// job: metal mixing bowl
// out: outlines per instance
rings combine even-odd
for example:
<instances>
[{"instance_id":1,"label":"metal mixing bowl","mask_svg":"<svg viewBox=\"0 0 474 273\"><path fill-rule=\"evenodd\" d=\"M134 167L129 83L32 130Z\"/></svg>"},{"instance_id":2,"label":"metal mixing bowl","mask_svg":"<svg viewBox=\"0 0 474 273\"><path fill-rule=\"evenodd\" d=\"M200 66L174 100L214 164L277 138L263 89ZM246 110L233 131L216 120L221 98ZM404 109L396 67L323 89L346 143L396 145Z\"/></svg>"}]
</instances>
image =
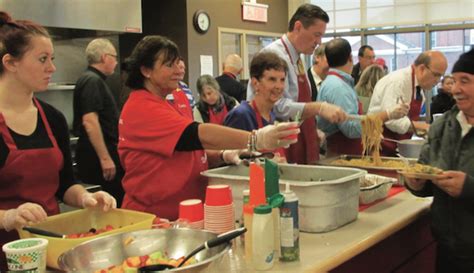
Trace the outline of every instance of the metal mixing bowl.
<instances>
[{"instance_id":1,"label":"metal mixing bowl","mask_svg":"<svg viewBox=\"0 0 474 273\"><path fill-rule=\"evenodd\" d=\"M58 263L61 269L70 272L85 272L89 273L99 269L104 269L114 265L120 265L127 257L147 255L157 251L163 251L167 253L170 258L178 259L178 258L186 255L206 241L216 237L218 235L206 231L190 229L151 229L139 231L117 234L95 239L81 244L63 253L58 259ZM168 272L207 272L216 264L220 261L224 254L226 254L230 248L231 244L227 243L207 250L204 250L195 255L198 263L183 267L167 271Z\"/></svg>"},{"instance_id":2,"label":"metal mixing bowl","mask_svg":"<svg viewBox=\"0 0 474 273\"><path fill-rule=\"evenodd\" d=\"M403 140L400 140L397 144L399 152L402 156L409 158L419 158L419 156L421 152L422 146L426 143L426 139L407 139Z\"/></svg>"}]
</instances>

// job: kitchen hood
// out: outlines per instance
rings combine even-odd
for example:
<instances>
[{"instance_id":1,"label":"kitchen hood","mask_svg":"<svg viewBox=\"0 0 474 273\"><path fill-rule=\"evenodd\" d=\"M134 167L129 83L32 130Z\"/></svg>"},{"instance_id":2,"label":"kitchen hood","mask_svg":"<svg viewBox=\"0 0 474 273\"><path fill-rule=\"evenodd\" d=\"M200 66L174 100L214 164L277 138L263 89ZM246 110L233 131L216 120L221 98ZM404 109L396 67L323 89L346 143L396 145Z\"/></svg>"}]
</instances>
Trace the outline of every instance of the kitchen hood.
<instances>
[{"instance_id":1,"label":"kitchen hood","mask_svg":"<svg viewBox=\"0 0 474 273\"><path fill-rule=\"evenodd\" d=\"M68 28L94 30L142 33L142 23L141 0L38 0L0 0L0 10L6 11L15 19L25 19L34 21L46 27Z\"/></svg>"}]
</instances>

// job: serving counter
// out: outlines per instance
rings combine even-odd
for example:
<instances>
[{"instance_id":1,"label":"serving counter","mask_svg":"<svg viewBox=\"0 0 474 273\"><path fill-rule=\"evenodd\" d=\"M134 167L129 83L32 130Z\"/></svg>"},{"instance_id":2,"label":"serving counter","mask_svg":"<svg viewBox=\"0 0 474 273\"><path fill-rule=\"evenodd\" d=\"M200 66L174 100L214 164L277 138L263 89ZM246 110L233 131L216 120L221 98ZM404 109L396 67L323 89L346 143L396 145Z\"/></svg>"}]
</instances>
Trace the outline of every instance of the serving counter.
<instances>
[{"instance_id":1,"label":"serving counter","mask_svg":"<svg viewBox=\"0 0 474 273\"><path fill-rule=\"evenodd\" d=\"M403 191L372 206L360 212L356 221L350 223L336 230L325 233L300 233L300 261L287 263L277 262L269 272L396 272L430 272L434 247L434 243L429 231L429 220L427 216L432 199L415 197L407 191ZM232 250L219 266L222 268L221 272L258 272L253 270L251 264L244 257L243 245L238 240ZM423 271L413 271L414 266L423 267ZM417 255L421 257L421 262L416 259Z\"/></svg>"}]
</instances>

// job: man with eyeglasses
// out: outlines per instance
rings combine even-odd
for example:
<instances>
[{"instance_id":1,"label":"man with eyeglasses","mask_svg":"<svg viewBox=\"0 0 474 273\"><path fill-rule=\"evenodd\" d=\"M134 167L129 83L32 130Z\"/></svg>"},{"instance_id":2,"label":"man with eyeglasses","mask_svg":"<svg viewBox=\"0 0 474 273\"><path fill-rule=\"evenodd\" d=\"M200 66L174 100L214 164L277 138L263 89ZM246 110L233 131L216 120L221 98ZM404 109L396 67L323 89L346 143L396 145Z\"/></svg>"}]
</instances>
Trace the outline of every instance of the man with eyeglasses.
<instances>
[{"instance_id":1,"label":"man with eyeglasses","mask_svg":"<svg viewBox=\"0 0 474 273\"><path fill-rule=\"evenodd\" d=\"M369 106L368 113L380 112L384 109L388 109L401 102L410 104L410 110L407 117L397 120L391 120L384 123L384 137L398 140L411 138L414 132L419 135L427 132L429 128L429 123L419 121L421 109L426 97L425 93L430 91L439 81L444 74L447 68L447 61L445 56L440 51L427 51L422 53L418 56L413 64L407 67L393 72L382 78L375 86L372 98ZM396 156L396 143L387 141L382 141L382 154L386 156ZM412 126L410 120L414 121Z\"/></svg>"},{"instance_id":2,"label":"man with eyeglasses","mask_svg":"<svg viewBox=\"0 0 474 273\"><path fill-rule=\"evenodd\" d=\"M370 45L364 45L359 49L358 54L358 58L359 62L355 65L354 66L351 74L354 79L354 84L355 86L358 82L363 71L369 66L375 63L375 53L373 49Z\"/></svg>"},{"instance_id":3,"label":"man with eyeglasses","mask_svg":"<svg viewBox=\"0 0 474 273\"><path fill-rule=\"evenodd\" d=\"M74 135L79 136L75 157L77 163L79 179L84 183L101 185L104 190L116 198L118 207L121 204L124 192L121 183L124 171L120 164L117 150L118 140L118 121L119 113L117 104L111 91L105 81L107 77L113 74L117 63L117 51L111 42L106 39L99 38L91 41L85 49L88 66L86 70L77 81L74 92L73 109L74 113L73 128Z\"/></svg>"}]
</instances>

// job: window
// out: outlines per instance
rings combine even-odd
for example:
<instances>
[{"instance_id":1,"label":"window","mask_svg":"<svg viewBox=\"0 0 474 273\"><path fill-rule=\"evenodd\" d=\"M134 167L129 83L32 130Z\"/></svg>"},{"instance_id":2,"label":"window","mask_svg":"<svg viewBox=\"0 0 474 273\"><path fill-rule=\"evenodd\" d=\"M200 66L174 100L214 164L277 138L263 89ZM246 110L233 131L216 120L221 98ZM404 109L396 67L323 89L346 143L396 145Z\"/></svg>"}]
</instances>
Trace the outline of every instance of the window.
<instances>
[{"instance_id":1,"label":"window","mask_svg":"<svg viewBox=\"0 0 474 273\"><path fill-rule=\"evenodd\" d=\"M219 54L218 58L219 68L219 74L222 74L222 65L227 55L234 53L242 57L243 71L240 76L240 80L249 79L249 65L254 55L273 41L280 38L283 34L274 33L260 32L236 29L218 28Z\"/></svg>"},{"instance_id":2,"label":"window","mask_svg":"<svg viewBox=\"0 0 474 273\"><path fill-rule=\"evenodd\" d=\"M399 33L395 34L396 41L395 45L396 63L396 69L400 69L406 67L410 65L414 62L418 55L424 51L424 33L418 32L413 33Z\"/></svg>"},{"instance_id":3,"label":"window","mask_svg":"<svg viewBox=\"0 0 474 273\"><path fill-rule=\"evenodd\" d=\"M453 66L455 62L463 52L464 38L464 30L449 30L447 31L432 31L430 34L431 45L431 49L440 51L444 53L448 61L448 67L445 74L450 74ZM470 30L465 31L470 33Z\"/></svg>"},{"instance_id":4,"label":"window","mask_svg":"<svg viewBox=\"0 0 474 273\"><path fill-rule=\"evenodd\" d=\"M367 35L367 44L373 47L375 52L376 58L382 58L384 59L389 72L390 72L396 69L395 46L395 34L381 34L377 35Z\"/></svg>"},{"instance_id":5,"label":"window","mask_svg":"<svg viewBox=\"0 0 474 273\"><path fill-rule=\"evenodd\" d=\"M307 2L318 5L326 11L331 19L328 25L328 32L336 32L340 29L362 29L375 27L377 28L387 26L422 26L426 24L443 24L456 22L460 23L471 20L474 16L474 1L470 0L369 0L355 0L351 1L331 0L305 0Z\"/></svg>"},{"instance_id":6,"label":"window","mask_svg":"<svg viewBox=\"0 0 474 273\"><path fill-rule=\"evenodd\" d=\"M249 67L250 63L254 56L256 54L262 49L278 38L274 37L267 37L255 35L247 35L246 37L247 51L247 57L249 65L246 66ZM246 74L246 79L248 79L250 74Z\"/></svg>"}]
</instances>

